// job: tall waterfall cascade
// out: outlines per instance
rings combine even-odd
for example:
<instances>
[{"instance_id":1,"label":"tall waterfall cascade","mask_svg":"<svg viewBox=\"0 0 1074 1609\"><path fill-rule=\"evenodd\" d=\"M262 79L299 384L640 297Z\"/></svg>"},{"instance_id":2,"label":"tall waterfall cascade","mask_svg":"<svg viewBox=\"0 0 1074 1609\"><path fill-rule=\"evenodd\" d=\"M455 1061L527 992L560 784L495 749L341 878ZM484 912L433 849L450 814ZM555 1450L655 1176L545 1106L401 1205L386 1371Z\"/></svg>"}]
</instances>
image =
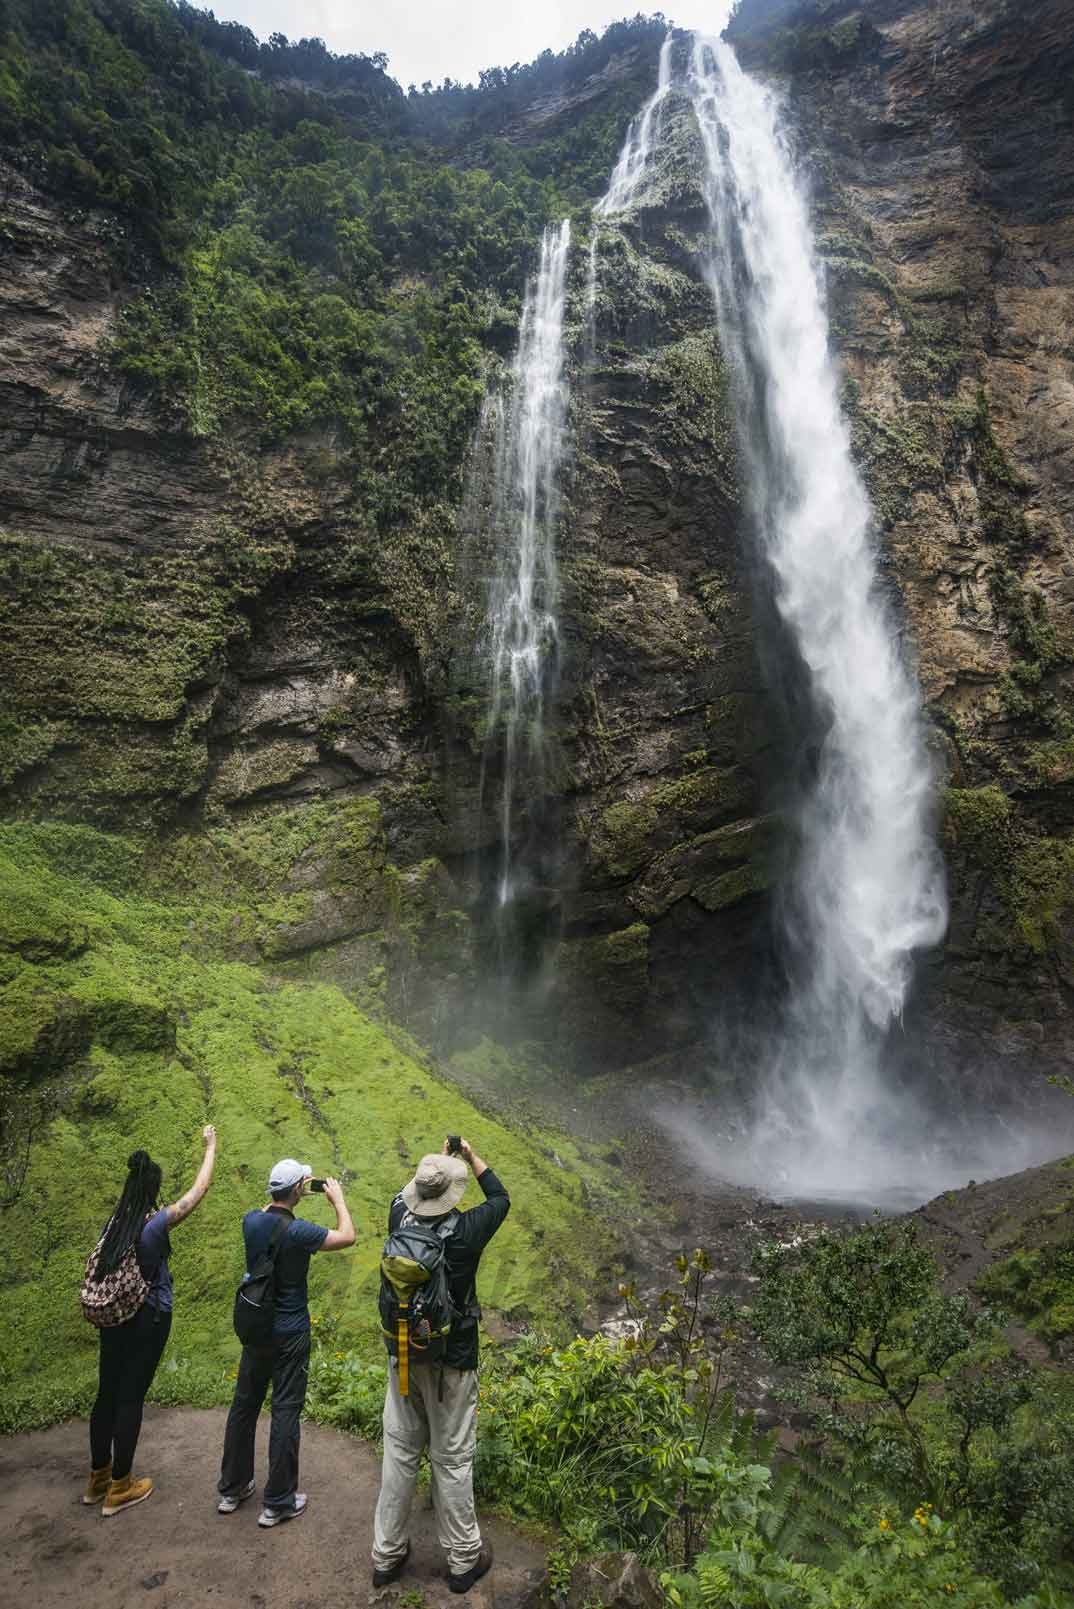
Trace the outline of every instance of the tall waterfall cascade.
<instances>
[{"instance_id":1,"label":"tall waterfall cascade","mask_svg":"<svg viewBox=\"0 0 1074 1609\"><path fill-rule=\"evenodd\" d=\"M879 589L872 512L852 456L829 345L827 317L805 196L783 134L777 97L743 72L731 47L716 39L695 37L686 82L705 152L704 192L713 232L708 264L723 350L731 369L751 520L774 578L775 603L807 674L820 729L814 776L798 807L799 855L785 910L792 988L784 1034L767 1070L748 1171L761 1166L789 1192L871 1187L878 1173L911 1175L926 1163L903 1098L888 1088L883 1065L886 1038L901 1018L917 952L937 944L946 929L943 865L932 838L934 776L925 741L918 689L904 659L895 620Z\"/></svg>"},{"instance_id":2,"label":"tall waterfall cascade","mask_svg":"<svg viewBox=\"0 0 1074 1609\"><path fill-rule=\"evenodd\" d=\"M556 527L560 503L559 475L566 442L567 392L563 330L571 227L567 220L544 231L537 271L526 287L508 404L498 423L492 514L497 548L486 625L490 701L487 751L494 744L500 757L499 836L501 851L497 896L501 909L517 898L528 871L514 845L516 805L523 797L532 805L545 793L546 704L555 679L558 654Z\"/></svg>"},{"instance_id":3,"label":"tall waterfall cascade","mask_svg":"<svg viewBox=\"0 0 1074 1609\"><path fill-rule=\"evenodd\" d=\"M735 406L748 513L817 726L811 779L791 809L798 850L781 909L790 989L780 1024L760 1053L756 1110L722 1163L725 1174L795 1195L868 1194L897 1178L911 1190L935 1182L924 1114L891 1081L887 1055L909 994L916 954L940 942L947 920L943 867L933 835L935 782L914 675L908 668L895 615L880 589L872 509L853 460L830 346L822 278L815 252L806 195L785 136L778 97L743 72L731 47L717 38L695 35L682 83L673 83L670 37L661 51L657 89L630 126L607 192L595 207L587 295L595 300L598 222L639 204L670 95L684 93L693 108L704 154L702 188L711 226L704 268L710 284Z\"/></svg>"}]
</instances>

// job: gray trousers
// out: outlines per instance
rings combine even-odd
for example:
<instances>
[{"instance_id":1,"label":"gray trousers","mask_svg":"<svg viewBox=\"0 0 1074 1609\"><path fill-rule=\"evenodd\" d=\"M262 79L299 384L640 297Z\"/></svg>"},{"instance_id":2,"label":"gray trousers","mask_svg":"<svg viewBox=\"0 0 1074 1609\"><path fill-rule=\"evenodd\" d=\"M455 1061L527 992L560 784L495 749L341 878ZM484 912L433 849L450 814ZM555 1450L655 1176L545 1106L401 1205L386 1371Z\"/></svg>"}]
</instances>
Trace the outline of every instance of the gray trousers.
<instances>
[{"instance_id":1,"label":"gray trousers","mask_svg":"<svg viewBox=\"0 0 1074 1609\"><path fill-rule=\"evenodd\" d=\"M444 1368L441 1401L439 1365L411 1366L409 1397L400 1396L397 1367L391 1363L383 1417L384 1444L381 1487L375 1516L372 1558L375 1568L388 1569L406 1554L410 1513L422 1452L428 1448L431 1470L431 1488L440 1544L447 1553L451 1574L463 1574L474 1565L481 1549L481 1538L474 1505L472 1471L476 1435L477 1371Z\"/></svg>"}]
</instances>

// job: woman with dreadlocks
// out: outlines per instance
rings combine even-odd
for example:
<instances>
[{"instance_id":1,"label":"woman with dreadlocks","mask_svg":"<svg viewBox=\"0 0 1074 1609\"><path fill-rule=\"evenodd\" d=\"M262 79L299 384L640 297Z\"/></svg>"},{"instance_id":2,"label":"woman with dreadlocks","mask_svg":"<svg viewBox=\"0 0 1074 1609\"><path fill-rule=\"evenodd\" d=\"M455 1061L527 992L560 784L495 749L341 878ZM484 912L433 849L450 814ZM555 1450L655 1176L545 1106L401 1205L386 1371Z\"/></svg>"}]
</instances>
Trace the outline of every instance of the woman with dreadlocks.
<instances>
[{"instance_id":1,"label":"woman with dreadlocks","mask_svg":"<svg viewBox=\"0 0 1074 1609\"><path fill-rule=\"evenodd\" d=\"M125 1322L100 1329L99 1389L90 1420L91 1476L82 1501L91 1505L104 1500L103 1515L112 1515L147 1498L154 1489L150 1477L132 1478L131 1470L141 1425L144 1401L169 1336L172 1316L172 1280L168 1265L170 1230L193 1212L209 1189L215 1161L216 1133L212 1124L203 1128L204 1156L193 1186L172 1205L161 1209L158 1204L162 1170L142 1149L129 1156L127 1180L96 1254L96 1280L116 1270L134 1247L138 1268L147 1286L145 1298L135 1315Z\"/></svg>"}]
</instances>

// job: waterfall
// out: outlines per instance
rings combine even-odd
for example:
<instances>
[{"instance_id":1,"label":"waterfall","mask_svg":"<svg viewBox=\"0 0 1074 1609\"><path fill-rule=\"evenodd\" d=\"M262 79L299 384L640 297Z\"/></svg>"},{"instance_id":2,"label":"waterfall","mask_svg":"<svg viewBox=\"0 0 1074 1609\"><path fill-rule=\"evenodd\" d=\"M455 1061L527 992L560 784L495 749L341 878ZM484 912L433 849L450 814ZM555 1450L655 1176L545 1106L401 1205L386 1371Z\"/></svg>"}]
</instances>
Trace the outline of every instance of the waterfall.
<instances>
[{"instance_id":1,"label":"waterfall","mask_svg":"<svg viewBox=\"0 0 1074 1609\"><path fill-rule=\"evenodd\" d=\"M598 282L598 233L594 222L590 237L587 259L587 266L584 301L587 347L592 347Z\"/></svg>"},{"instance_id":2,"label":"waterfall","mask_svg":"<svg viewBox=\"0 0 1074 1609\"><path fill-rule=\"evenodd\" d=\"M669 32L662 45L659 60L657 89L631 123L610 180L608 189L594 208L596 217L606 217L624 211L633 204L646 174L653 146L660 133L662 108L670 89L672 36Z\"/></svg>"},{"instance_id":3,"label":"waterfall","mask_svg":"<svg viewBox=\"0 0 1074 1609\"><path fill-rule=\"evenodd\" d=\"M852 458L829 346L826 312L804 193L780 128L780 105L772 93L743 73L729 45L696 35L686 84L702 136L712 241L708 265L723 349L732 371L751 519L773 576L776 606L807 672L809 700L820 724L814 775L798 808L801 851L785 914L793 983L787 1021L768 1070L743 1171L792 1193L869 1188L883 1175L911 1181L922 1159L909 1101L892 1091L884 1069L885 1041L903 1011L916 951L938 943L947 925L942 865L931 836L933 784L914 680L903 661L897 626L878 586L871 508Z\"/></svg>"},{"instance_id":4,"label":"waterfall","mask_svg":"<svg viewBox=\"0 0 1074 1609\"><path fill-rule=\"evenodd\" d=\"M513 847L516 800L527 800L531 820L548 788L545 779L545 708L558 657L556 526L559 504L558 478L565 442L567 400L563 333L570 226L566 220L543 233L538 270L526 286L508 408L498 433L494 468L493 521L497 550L489 601L486 635L491 689L486 762L493 744L502 756L499 808L500 863L497 896L501 910L517 898L525 871Z\"/></svg>"}]
</instances>

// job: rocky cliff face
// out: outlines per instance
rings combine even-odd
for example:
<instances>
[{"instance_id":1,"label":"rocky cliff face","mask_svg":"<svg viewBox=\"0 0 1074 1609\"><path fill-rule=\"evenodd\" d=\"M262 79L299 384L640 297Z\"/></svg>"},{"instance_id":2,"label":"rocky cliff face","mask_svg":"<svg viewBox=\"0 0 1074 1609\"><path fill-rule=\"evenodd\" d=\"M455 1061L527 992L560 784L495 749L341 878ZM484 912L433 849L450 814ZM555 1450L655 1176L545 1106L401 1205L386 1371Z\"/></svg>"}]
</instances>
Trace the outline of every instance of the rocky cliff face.
<instances>
[{"instance_id":1,"label":"rocky cliff face","mask_svg":"<svg viewBox=\"0 0 1074 1609\"><path fill-rule=\"evenodd\" d=\"M483 862L497 853L480 813L482 720L488 692L474 658L490 561L479 522L447 509L381 543L356 519L330 431L265 452L251 435L201 443L170 423L166 400L135 391L109 364L109 339L136 286L116 275L107 218L69 215L13 170L5 175L5 252L0 260L5 408L2 484L7 662L5 784L9 808L155 834L232 825L321 803L364 802L357 870L342 874L336 826L282 871L288 914L261 944L277 963L307 955L360 992L386 987L394 1010L429 1030L455 1009L481 967ZM535 1029L584 1061L625 1062L697 1036L716 960L741 970L753 952L768 852L754 760L767 741L740 546L730 422L707 290L682 228L698 222L685 123L667 153L666 202L603 232L596 325L586 325L583 253L571 270L572 458L563 563L564 676L557 715L563 790L561 881L549 894L559 940L545 957L554 995L542 994ZM632 61L614 63L593 84L520 122L512 139L532 138L615 90Z\"/></svg>"},{"instance_id":2,"label":"rocky cliff face","mask_svg":"<svg viewBox=\"0 0 1074 1609\"><path fill-rule=\"evenodd\" d=\"M470 993L479 965L481 862L493 848L479 826L481 678L470 653L488 560L457 509L436 509L385 544L356 517L329 428L263 451L253 435L202 443L168 424L167 402L133 390L109 364L109 333L137 285L117 273L109 219L70 213L19 174L5 170L0 211L0 531L3 535L4 777L6 807L157 834L210 826L218 835L279 814L295 854L272 872L291 903L259 940L275 962L308 955L359 991L387 989L394 1009L430 1032ZM895 0L772 8L745 3L734 26L745 62L785 86L795 133L814 172L817 221L856 440L881 520L886 569L904 604L950 781L947 820L954 912L950 941L928 978L929 1017L961 1057L996 1041L1017 1056L1069 1046L1074 979L1074 154L1071 35L1064 0L1048 0L1030 17L1000 0L975 9ZM572 269L573 456L563 540L562 881L554 896L559 937L538 1024L582 1059L622 1064L697 1041L718 995L738 991L765 951L768 884L781 837L768 810L779 760L776 718L759 667L761 597L743 538L726 388L696 246L703 221L687 110L673 105L653 202L601 234L595 326L587 328L582 253ZM565 130L638 64L613 65L602 82L533 108L510 134L515 143ZM291 832L302 811L318 830Z\"/></svg>"}]
</instances>

